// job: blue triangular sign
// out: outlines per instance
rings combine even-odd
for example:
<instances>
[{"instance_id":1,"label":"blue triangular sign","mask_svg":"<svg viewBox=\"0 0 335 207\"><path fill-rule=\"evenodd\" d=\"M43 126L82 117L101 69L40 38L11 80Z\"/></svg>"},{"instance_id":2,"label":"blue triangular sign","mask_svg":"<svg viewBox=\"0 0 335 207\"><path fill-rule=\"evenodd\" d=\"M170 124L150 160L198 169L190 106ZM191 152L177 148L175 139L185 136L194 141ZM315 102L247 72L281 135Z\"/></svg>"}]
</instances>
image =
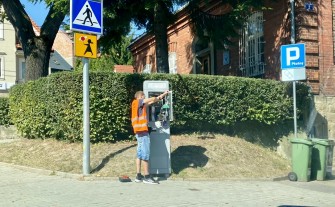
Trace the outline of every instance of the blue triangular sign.
<instances>
[{"instance_id":1,"label":"blue triangular sign","mask_svg":"<svg viewBox=\"0 0 335 207\"><path fill-rule=\"evenodd\" d=\"M102 2L101 0L71 0L71 6L70 23L71 30L84 32L91 33L102 34Z\"/></svg>"}]
</instances>

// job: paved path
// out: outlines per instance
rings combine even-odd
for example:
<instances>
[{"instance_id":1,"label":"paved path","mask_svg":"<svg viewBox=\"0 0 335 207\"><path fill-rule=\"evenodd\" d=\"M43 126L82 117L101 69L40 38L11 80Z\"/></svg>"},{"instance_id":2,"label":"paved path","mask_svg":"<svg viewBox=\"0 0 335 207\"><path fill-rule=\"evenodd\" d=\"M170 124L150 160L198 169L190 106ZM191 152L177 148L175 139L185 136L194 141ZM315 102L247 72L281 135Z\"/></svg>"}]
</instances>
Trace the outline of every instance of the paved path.
<instances>
[{"instance_id":1,"label":"paved path","mask_svg":"<svg viewBox=\"0 0 335 207\"><path fill-rule=\"evenodd\" d=\"M2 163L0 163L0 207L7 207L103 207L108 206L123 207L130 206L153 207L162 206L166 207L179 206L186 207L190 206L194 207L215 206L255 206L259 207L268 206L308 206L331 207L335 207L335 180L304 182L291 182L287 180L280 181L258 180L235 180L213 181L190 181L162 180L159 185L148 185L141 183L120 183L116 178L102 179L80 179L82 176L49 175L50 173L46 171L39 171L29 170Z\"/></svg>"}]
</instances>

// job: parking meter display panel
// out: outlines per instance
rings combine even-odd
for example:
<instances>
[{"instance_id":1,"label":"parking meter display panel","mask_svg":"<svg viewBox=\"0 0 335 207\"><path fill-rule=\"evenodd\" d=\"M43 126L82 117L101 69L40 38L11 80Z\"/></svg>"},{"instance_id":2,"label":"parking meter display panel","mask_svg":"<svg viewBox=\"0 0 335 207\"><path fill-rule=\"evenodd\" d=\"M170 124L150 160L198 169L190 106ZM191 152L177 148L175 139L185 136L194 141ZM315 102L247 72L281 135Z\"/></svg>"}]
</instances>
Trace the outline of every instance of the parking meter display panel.
<instances>
[{"instance_id":1,"label":"parking meter display panel","mask_svg":"<svg viewBox=\"0 0 335 207\"><path fill-rule=\"evenodd\" d=\"M153 128L152 129L152 130L156 130L158 128L162 128L164 129L169 128L169 122L171 119L171 106L168 95L161 100L148 106L148 113L149 127ZM158 97L161 93L162 92L148 92L148 97Z\"/></svg>"},{"instance_id":2,"label":"parking meter display panel","mask_svg":"<svg viewBox=\"0 0 335 207\"><path fill-rule=\"evenodd\" d=\"M163 104L163 100L161 100L155 103L150 105L149 108L150 110L148 111L149 115L149 122L151 122L162 121L163 119L162 115L160 113L162 109L164 102ZM148 97L158 97L161 93L162 92L148 92Z\"/></svg>"}]
</instances>

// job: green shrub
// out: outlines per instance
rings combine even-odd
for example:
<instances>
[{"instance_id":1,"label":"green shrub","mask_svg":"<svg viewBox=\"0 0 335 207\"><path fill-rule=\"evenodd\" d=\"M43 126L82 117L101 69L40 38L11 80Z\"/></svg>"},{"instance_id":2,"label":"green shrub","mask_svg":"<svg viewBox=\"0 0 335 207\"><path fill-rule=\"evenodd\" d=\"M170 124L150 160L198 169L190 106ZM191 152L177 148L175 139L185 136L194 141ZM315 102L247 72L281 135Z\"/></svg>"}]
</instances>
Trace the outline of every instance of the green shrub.
<instances>
[{"instance_id":1,"label":"green shrub","mask_svg":"<svg viewBox=\"0 0 335 207\"><path fill-rule=\"evenodd\" d=\"M191 75L149 74L122 74L107 72L95 72L90 74L90 138L92 142L107 142L127 139L133 135L130 122L130 106L134 93L138 90L142 90L143 80L169 80L173 92L174 112L174 121L171 126L176 131L197 131L205 129L209 131L222 127L232 126L238 123L250 121L268 125L278 124L293 117L293 105L291 88L290 84L269 80L219 76ZM57 73L45 78L14 86L10 91L10 115L13 122L24 136L30 138L50 138L65 139L71 141L82 141L83 127L82 121L83 113L82 106L83 102L82 91L82 73ZM299 115L303 107L303 103L308 94L308 87L302 84L298 84L298 96L297 100L301 100L298 105Z\"/></svg>"},{"instance_id":2,"label":"green shrub","mask_svg":"<svg viewBox=\"0 0 335 207\"><path fill-rule=\"evenodd\" d=\"M0 97L0 125L2 125L7 126L11 124L9 113L9 107L8 98L4 98Z\"/></svg>"},{"instance_id":3,"label":"green shrub","mask_svg":"<svg viewBox=\"0 0 335 207\"><path fill-rule=\"evenodd\" d=\"M216 129L234 125L241 122L254 121L262 124L271 125L279 124L285 121L293 118L293 109L292 84L272 80L222 76L192 75L171 75L164 78L170 81L173 92L174 110L175 120L172 124L172 128L182 131L186 129L193 131L206 130L211 131ZM297 100L298 116L302 114L308 98L308 87L303 84L297 84ZM158 77L156 74L149 78L154 79Z\"/></svg>"}]
</instances>

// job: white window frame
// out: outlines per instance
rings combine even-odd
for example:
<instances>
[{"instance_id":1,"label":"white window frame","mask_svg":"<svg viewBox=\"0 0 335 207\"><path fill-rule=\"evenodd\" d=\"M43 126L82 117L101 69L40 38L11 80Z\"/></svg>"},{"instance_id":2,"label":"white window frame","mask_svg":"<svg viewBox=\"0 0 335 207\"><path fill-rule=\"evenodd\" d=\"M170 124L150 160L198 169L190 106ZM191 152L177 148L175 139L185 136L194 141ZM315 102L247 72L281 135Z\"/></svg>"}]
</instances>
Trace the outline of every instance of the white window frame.
<instances>
[{"instance_id":1,"label":"white window frame","mask_svg":"<svg viewBox=\"0 0 335 207\"><path fill-rule=\"evenodd\" d=\"M26 63L24 58L20 58L19 61L19 77L18 75L19 79L19 82L24 82L25 80L26 71L26 67L25 63ZM23 66L24 64L24 68Z\"/></svg>"},{"instance_id":2,"label":"white window frame","mask_svg":"<svg viewBox=\"0 0 335 207\"><path fill-rule=\"evenodd\" d=\"M5 57L1 55L0 56L0 79L5 79Z\"/></svg>"},{"instance_id":3,"label":"white window frame","mask_svg":"<svg viewBox=\"0 0 335 207\"><path fill-rule=\"evenodd\" d=\"M177 74L177 56L176 52L169 52L168 56L169 68L169 73L172 74Z\"/></svg>"},{"instance_id":4,"label":"white window frame","mask_svg":"<svg viewBox=\"0 0 335 207\"><path fill-rule=\"evenodd\" d=\"M265 61L264 52L264 25L263 12L259 11L252 14L248 19L245 26L242 30L242 36L239 42L239 68L242 72L242 76L251 77L260 76L264 74Z\"/></svg>"}]
</instances>

